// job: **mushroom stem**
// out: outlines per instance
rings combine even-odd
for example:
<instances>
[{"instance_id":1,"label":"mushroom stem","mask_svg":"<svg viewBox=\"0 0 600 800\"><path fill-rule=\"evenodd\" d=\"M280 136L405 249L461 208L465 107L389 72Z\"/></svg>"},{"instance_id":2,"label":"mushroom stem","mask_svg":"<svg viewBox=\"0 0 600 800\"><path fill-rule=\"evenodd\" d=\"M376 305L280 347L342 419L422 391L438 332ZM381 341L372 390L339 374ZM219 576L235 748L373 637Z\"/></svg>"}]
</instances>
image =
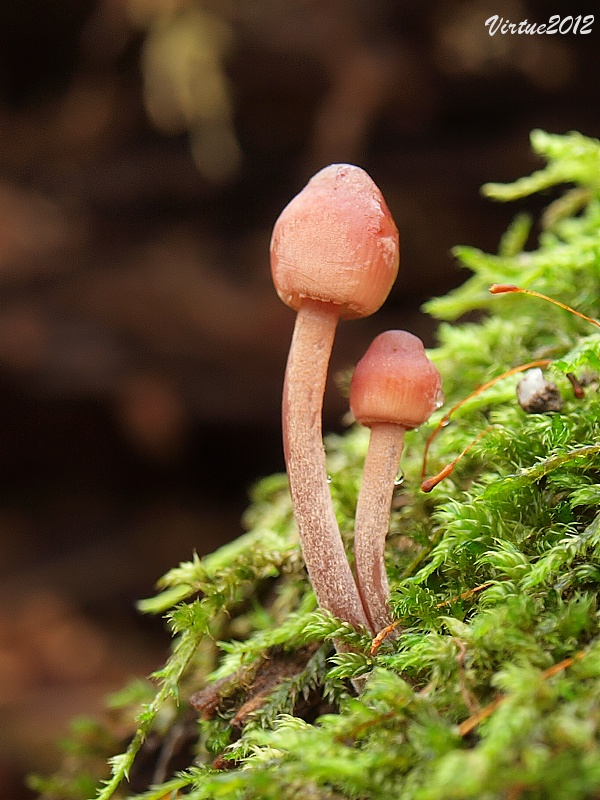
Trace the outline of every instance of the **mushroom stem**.
<instances>
[{"instance_id":1,"label":"mushroom stem","mask_svg":"<svg viewBox=\"0 0 600 800\"><path fill-rule=\"evenodd\" d=\"M369 626L345 552L334 511L327 480L325 453L322 440L322 409L328 366L339 315L339 306L305 299L298 312L285 375L282 410L284 451L295 517L300 536L305 563L320 606L356 627Z\"/></svg>"},{"instance_id":2,"label":"mushroom stem","mask_svg":"<svg viewBox=\"0 0 600 800\"><path fill-rule=\"evenodd\" d=\"M388 601L389 589L384 560L385 543L388 532L391 506L395 480L397 475L404 443L405 429L400 425L388 423L380 423L372 425L369 445L366 458L356 513L354 543L355 567L359 594L373 630L380 631L393 621Z\"/></svg>"}]
</instances>

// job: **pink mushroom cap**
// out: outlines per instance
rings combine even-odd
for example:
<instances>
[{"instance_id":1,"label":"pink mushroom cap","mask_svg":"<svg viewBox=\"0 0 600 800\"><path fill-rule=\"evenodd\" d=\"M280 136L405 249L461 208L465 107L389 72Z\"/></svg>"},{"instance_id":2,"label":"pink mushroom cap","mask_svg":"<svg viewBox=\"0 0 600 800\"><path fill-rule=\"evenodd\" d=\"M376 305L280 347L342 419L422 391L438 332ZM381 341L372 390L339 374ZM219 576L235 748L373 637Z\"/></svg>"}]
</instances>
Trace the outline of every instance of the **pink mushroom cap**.
<instances>
[{"instance_id":1,"label":"pink mushroom cap","mask_svg":"<svg viewBox=\"0 0 600 800\"><path fill-rule=\"evenodd\" d=\"M271 265L274 284L280 299L298 311L305 298L339 306L339 316L347 319L371 315L383 304L396 278L399 264L399 242L398 231L380 190L366 172L358 167L346 164L333 164L319 171L281 213L274 226L271 242Z\"/></svg>"},{"instance_id":2,"label":"pink mushroom cap","mask_svg":"<svg viewBox=\"0 0 600 800\"><path fill-rule=\"evenodd\" d=\"M398 424L409 430L417 427L427 421L433 412L443 404L443 396L439 372L426 355L423 343L419 338L405 331L395 330L385 332L376 337L356 367L351 383L350 406L356 420L367 427L380 423Z\"/></svg>"}]
</instances>

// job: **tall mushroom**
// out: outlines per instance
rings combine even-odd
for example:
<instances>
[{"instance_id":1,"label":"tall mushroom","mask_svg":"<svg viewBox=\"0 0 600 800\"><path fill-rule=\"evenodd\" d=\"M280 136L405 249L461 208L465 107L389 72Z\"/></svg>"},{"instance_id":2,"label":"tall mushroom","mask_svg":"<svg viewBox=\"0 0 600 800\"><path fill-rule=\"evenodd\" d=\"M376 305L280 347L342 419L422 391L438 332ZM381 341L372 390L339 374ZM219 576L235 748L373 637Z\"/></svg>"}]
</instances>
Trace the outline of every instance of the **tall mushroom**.
<instances>
[{"instance_id":1,"label":"tall mushroom","mask_svg":"<svg viewBox=\"0 0 600 800\"><path fill-rule=\"evenodd\" d=\"M356 166L337 164L322 169L285 208L275 223L271 243L271 262L273 281L281 299L298 312L286 369L282 408L283 443L292 500L306 566L320 606L356 626L368 624L343 546L328 487L322 435L322 407L329 361L338 319L366 316L376 311L384 302L396 277L399 263L398 231L380 191L366 172Z\"/></svg>"},{"instance_id":2,"label":"tall mushroom","mask_svg":"<svg viewBox=\"0 0 600 800\"><path fill-rule=\"evenodd\" d=\"M356 510L354 550L358 590L371 628L378 632L392 621L388 602L389 590L384 560L385 541L388 531L392 496L404 443L405 432L424 423L443 402L440 373L426 356L422 341L408 332L395 330L385 332L376 337L355 369L350 388L350 407L357 422L372 428Z\"/></svg>"}]
</instances>

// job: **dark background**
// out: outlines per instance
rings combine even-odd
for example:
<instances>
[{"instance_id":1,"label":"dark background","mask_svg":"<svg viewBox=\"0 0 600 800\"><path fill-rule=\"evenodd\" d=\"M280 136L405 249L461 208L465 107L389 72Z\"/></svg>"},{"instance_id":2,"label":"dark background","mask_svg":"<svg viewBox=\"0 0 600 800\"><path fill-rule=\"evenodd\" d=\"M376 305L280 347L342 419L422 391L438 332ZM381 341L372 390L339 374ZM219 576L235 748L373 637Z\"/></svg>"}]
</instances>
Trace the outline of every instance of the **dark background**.
<instances>
[{"instance_id":1,"label":"dark background","mask_svg":"<svg viewBox=\"0 0 600 800\"><path fill-rule=\"evenodd\" d=\"M491 251L517 208L494 205L478 196L479 185L488 180L511 180L538 167L527 142L531 128L600 134L600 18L589 35L490 36L483 22L494 13L514 21L546 22L551 12L563 17L594 12L582 4L516 0L424 3L416 0L113 0L4 0L0 5L0 797L20 798L23 772L51 769L58 757L53 744L72 715L98 710L106 692L161 665L169 643L162 622L141 618L133 608L134 599L149 595L158 576L196 550L203 554L238 534L248 486L259 477L283 468L278 417L282 376L294 317L271 287L268 259L269 232L280 210L316 170L331 162L350 161L366 168L380 186L401 231L401 275L384 309L371 319L341 325L333 359L334 372L356 362L373 336L388 327L407 327L433 345L433 324L417 311L426 298L444 293L465 278L448 253L453 244L470 243ZM325 429L338 429L347 404L332 384L326 403Z\"/></svg>"}]
</instances>

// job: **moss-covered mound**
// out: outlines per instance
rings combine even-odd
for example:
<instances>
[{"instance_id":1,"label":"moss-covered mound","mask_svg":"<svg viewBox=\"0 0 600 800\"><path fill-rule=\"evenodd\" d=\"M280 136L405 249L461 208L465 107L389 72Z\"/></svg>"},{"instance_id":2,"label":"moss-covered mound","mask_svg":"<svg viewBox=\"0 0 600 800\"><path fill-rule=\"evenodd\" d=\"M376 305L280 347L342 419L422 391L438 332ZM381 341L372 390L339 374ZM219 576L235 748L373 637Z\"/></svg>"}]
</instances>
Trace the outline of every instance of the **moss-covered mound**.
<instances>
[{"instance_id":1,"label":"moss-covered mound","mask_svg":"<svg viewBox=\"0 0 600 800\"><path fill-rule=\"evenodd\" d=\"M568 185L542 216L536 250L525 250L532 222L521 214L502 239L497 256L460 246L454 254L474 274L458 291L429 303L427 310L440 320L454 320L471 311L483 311L483 321L439 326L439 347L429 354L442 373L447 402L426 428L408 434L403 479L397 487L387 553L393 608L400 626L373 649L371 639L319 611L304 572L284 475L268 478L255 487L245 536L206 558L179 565L161 580L162 594L141 604L145 612L168 614L174 637L171 658L152 683L131 686L113 701L111 731L80 725L64 768L55 778L34 781L47 798L90 797L90 780L104 754L119 746L127 751L110 759L112 773L98 789L100 798L284 799L437 800L444 798L595 798L600 796L600 630L596 597L600 586L600 331L588 322L542 300L518 294L491 296L489 284L511 283L549 295L592 317L600 317L600 143L575 133L557 137L536 130L532 147L547 160L546 168L509 186L487 185L483 191L494 199L509 200L560 184ZM423 444L443 414L477 387L517 365L547 358L546 379L557 386L565 402L559 412L527 413L516 400L517 374L506 377L460 406L431 443L427 474L437 473L483 432L453 472L428 495L420 491ZM328 439L331 488L341 529L350 542L368 431L351 427L346 435ZM332 640L348 644L350 652L335 653Z\"/></svg>"}]
</instances>

